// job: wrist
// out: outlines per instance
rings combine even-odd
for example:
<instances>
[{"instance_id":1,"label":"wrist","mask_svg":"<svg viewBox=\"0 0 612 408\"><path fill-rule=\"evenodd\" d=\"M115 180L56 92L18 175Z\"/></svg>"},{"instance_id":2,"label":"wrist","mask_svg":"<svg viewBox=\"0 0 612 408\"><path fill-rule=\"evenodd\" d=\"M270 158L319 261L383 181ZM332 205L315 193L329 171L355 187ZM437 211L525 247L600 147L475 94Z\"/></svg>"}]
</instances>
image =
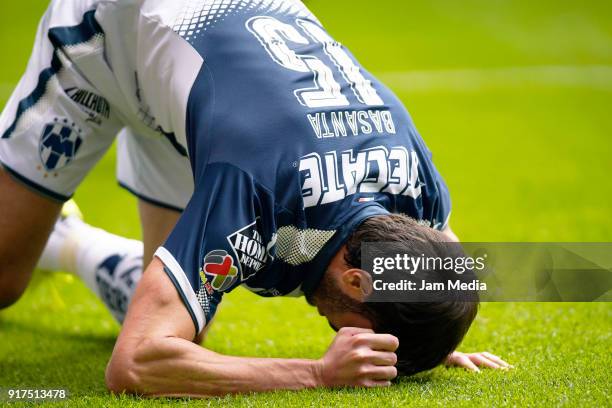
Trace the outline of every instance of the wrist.
<instances>
[{"instance_id":1,"label":"wrist","mask_svg":"<svg viewBox=\"0 0 612 408\"><path fill-rule=\"evenodd\" d=\"M323 387L327 386L327 385L324 379L324 363L322 358L317 360L313 360L311 370L314 382L314 387L316 388Z\"/></svg>"},{"instance_id":2,"label":"wrist","mask_svg":"<svg viewBox=\"0 0 612 408\"><path fill-rule=\"evenodd\" d=\"M444 361L444 365L446 366L450 366L454 365L454 356L455 352L453 352L449 354Z\"/></svg>"}]
</instances>

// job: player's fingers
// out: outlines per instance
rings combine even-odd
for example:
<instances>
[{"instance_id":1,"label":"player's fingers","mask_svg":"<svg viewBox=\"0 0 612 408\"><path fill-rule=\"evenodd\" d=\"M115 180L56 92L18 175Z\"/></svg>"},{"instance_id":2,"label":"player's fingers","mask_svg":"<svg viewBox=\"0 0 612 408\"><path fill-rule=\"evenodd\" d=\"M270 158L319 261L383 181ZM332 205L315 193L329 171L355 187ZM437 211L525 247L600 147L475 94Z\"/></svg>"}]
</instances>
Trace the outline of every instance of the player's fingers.
<instances>
[{"instance_id":1,"label":"player's fingers","mask_svg":"<svg viewBox=\"0 0 612 408\"><path fill-rule=\"evenodd\" d=\"M373 351L371 356L368 360L373 364L379 366L394 366L397 362L397 355L392 352L387 352Z\"/></svg>"},{"instance_id":2,"label":"player's fingers","mask_svg":"<svg viewBox=\"0 0 612 408\"><path fill-rule=\"evenodd\" d=\"M366 378L375 380L379 381L384 380L390 380L394 379L397 375L397 371L396 367L392 366L368 366L364 371Z\"/></svg>"},{"instance_id":3,"label":"player's fingers","mask_svg":"<svg viewBox=\"0 0 612 408\"><path fill-rule=\"evenodd\" d=\"M358 338L356 339L359 345L363 345L367 346L373 350L382 351L389 351L393 352L398 349L399 344L399 340L395 336L388 334L365 333L361 334L357 334Z\"/></svg>"},{"instance_id":4,"label":"player's fingers","mask_svg":"<svg viewBox=\"0 0 612 408\"><path fill-rule=\"evenodd\" d=\"M456 364L459 366L475 372L480 372L479 368L473 363L467 355L464 354L456 358Z\"/></svg>"},{"instance_id":5,"label":"player's fingers","mask_svg":"<svg viewBox=\"0 0 612 408\"><path fill-rule=\"evenodd\" d=\"M373 387L388 387L391 385L391 381L387 380L364 380L361 385L372 388Z\"/></svg>"},{"instance_id":6,"label":"player's fingers","mask_svg":"<svg viewBox=\"0 0 612 408\"><path fill-rule=\"evenodd\" d=\"M484 356L480 354L472 354L469 359L477 365L482 367L483 366L494 369L499 369L503 367L500 365L490 360Z\"/></svg>"},{"instance_id":7,"label":"player's fingers","mask_svg":"<svg viewBox=\"0 0 612 408\"><path fill-rule=\"evenodd\" d=\"M503 367L512 368L513 368L513 366L503 360L499 357L488 352L482 352L484 353L480 353L490 360L493 361Z\"/></svg>"}]
</instances>

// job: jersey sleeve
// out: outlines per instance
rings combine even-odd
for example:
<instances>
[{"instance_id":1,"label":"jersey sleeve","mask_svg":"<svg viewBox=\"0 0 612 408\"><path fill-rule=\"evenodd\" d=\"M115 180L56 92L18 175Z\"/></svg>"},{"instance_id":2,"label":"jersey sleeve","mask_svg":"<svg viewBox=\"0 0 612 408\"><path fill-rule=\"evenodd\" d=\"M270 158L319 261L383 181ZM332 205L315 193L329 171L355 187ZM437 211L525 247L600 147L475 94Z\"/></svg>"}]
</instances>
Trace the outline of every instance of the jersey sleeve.
<instances>
[{"instance_id":1,"label":"jersey sleeve","mask_svg":"<svg viewBox=\"0 0 612 408\"><path fill-rule=\"evenodd\" d=\"M229 292L251 276L266 266L268 255L264 243L271 240L273 226L263 220L273 220L272 214L273 210L268 192L257 184L248 174L228 164L217 163L207 166L186 209L165 244L157 250L155 255L163 262L165 271L176 288L194 322L197 333L201 332L214 315L224 293Z\"/></svg>"}]
</instances>

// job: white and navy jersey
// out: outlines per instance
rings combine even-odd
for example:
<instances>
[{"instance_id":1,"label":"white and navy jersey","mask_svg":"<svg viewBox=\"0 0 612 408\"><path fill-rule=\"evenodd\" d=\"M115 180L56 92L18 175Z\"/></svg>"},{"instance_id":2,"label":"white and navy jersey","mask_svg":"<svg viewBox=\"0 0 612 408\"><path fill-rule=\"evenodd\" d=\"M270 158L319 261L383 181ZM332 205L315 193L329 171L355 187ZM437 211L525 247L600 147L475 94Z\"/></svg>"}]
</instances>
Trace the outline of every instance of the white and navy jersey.
<instances>
[{"instance_id":1,"label":"white and navy jersey","mask_svg":"<svg viewBox=\"0 0 612 408\"><path fill-rule=\"evenodd\" d=\"M363 69L347 49L330 37L318 20L298 1L193 2L199 6L187 10L175 29L203 57L204 63L193 85L187 106L186 133L189 154L195 177L195 192L175 230L157 254L189 306L196 325L200 329L211 319L224 293L242 285L263 296L296 295L313 292L331 260L354 229L368 217L393 212L402 212L440 228L445 224L450 210L448 191L432 162L431 156L402 104L392 92Z\"/></svg>"},{"instance_id":2,"label":"white and navy jersey","mask_svg":"<svg viewBox=\"0 0 612 408\"><path fill-rule=\"evenodd\" d=\"M199 333L211 319L224 293L242 285L263 296L310 294L315 289L329 263L354 229L369 216L401 212L442 229L451 211L448 190L432 162L432 157L402 104L392 92L367 72L346 48L332 38L300 0L121 0L77 2L87 10L78 18L75 11L73 27L54 29L49 52L57 56L50 68L58 72L68 64L85 82L78 87L90 89L108 101L111 119L154 140L163 140L191 165L194 192L170 238L156 253L184 301ZM14 106L26 116L33 111L22 107L36 101L35 97ZM8 137L21 131L28 121L17 120ZM87 151L86 139L78 149ZM96 117L104 123L104 114Z\"/></svg>"}]
</instances>

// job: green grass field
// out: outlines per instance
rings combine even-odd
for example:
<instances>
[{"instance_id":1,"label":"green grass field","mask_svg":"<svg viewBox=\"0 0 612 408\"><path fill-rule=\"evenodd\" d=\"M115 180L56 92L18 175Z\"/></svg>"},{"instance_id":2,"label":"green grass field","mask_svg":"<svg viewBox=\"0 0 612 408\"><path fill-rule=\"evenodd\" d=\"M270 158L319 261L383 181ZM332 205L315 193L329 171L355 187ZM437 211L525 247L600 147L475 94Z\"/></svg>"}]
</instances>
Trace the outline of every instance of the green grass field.
<instances>
[{"instance_id":1,"label":"green grass field","mask_svg":"<svg viewBox=\"0 0 612 408\"><path fill-rule=\"evenodd\" d=\"M348 46L362 63L392 87L407 105L449 186L454 200L453 225L460 238L469 241L612 241L612 4L600 1L554 1L420 0L414 1L312 0L312 7L334 36ZM484 304L461 350L495 352L516 366L512 372L483 371L479 374L441 368L401 381L390 389L284 392L210 399L208 405L275 406L373 406L402 405L425 406L612 406L612 303L558 304ZM38 275L18 305L0 313L0 387L59 387L69 389L72 403L81 406L138 406L147 402L136 398L110 396L104 388L103 373L119 328L99 301L79 282L64 274ZM226 297L205 346L219 352L239 355L320 358L334 335L325 322L302 299L261 299L240 289ZM113 150L98 165L75 195L89 223L129 237L140 237L135 199L117 187L114 177L115 158ZM4 104L26 65L38 19L45 7L45 0L29 0L21 2L0 1L0 44L3 52L0 67L0 107ZM169 404L203 404L181 400L163 400Z\"/></svg>"}]
</instances>

